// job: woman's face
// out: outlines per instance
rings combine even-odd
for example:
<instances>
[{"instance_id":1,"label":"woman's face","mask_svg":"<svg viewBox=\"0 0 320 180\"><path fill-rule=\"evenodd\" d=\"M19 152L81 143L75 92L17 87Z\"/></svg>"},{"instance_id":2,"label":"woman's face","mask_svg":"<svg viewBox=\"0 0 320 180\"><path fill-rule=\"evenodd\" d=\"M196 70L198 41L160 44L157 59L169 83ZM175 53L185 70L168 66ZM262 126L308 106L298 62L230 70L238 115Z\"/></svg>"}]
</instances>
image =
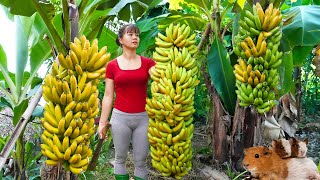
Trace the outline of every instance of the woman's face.
<instances>
[{"instance_id":1,"label":"woman's face","mask_svg":"<svg viewBox=\"0 0 320 180\"><path fill-rule=\"evenodd\" d=\"M139 34L138 34L134 32L128 32L127 30L126 34L125 32L122 38L120 38L120 42L122 45L122 46L127 48L134 49L138 48L140 39L139 38Z\"/></svg>"}]
</instances>

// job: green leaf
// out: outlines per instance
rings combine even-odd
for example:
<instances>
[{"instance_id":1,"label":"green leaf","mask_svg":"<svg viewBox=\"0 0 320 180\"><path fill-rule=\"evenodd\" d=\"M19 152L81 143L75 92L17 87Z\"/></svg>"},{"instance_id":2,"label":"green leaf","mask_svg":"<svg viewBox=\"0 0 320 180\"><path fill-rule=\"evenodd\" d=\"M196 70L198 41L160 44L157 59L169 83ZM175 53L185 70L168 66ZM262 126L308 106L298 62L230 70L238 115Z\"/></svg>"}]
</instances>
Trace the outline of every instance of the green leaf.
<instances>
[{"instance_id":1,"label":"green leaf","mask_svg":"<svg viewBox=\"0 0 320 180\"><path fill-rule=\"evenodd\" d=\"M153 8L160 4L160 3L164 1L162 0L153 0L149 5L149 9ZM149 0L143 0L145 1L141 0L146 4L147 4L151 1Z\"/></svg>"},{"instance_id":2,"label":"green leaf","mask_svg":"<svg viewBox=\"0 0 320 180\"><path fill-rule=\"evenodd\" d=\"M313 46L297 46L295 47L294 47L292 51L293 55L293 65L296 66L300 66L307 61L306 60L306 59L311 52L313 48Z\"/></svg>"},{"instance_id":3,"label":"green leaf","mask_svg":"<svg viewBox=\"0 0 320 180\"><path fill-rule=\"evenodd\" d=\"M116 43L116 40L117 36L114 32L109 29L105 27L103 27L101 34L99 38L99 49L107 45L107 51L112 54L113 52L117 51L119 47Z\"/></svg>"},{"instance_id":4,"label":"green leaf","mask_svg":"<svg viewBox=\"0 0 320 180\"><path fill-rule=\"evenodd\" d=\"M293 70L293 60L292 53L290 52L285 52L282 58L282 63L279 70L280 80L279 85L280 83L280 88L279 95L280 97L285 94L292 90L293 87L294 89L294 84L292 76Z\"/></svg>"},{"instance_id":5,"label":"green leaf","mask_svg":"<svg viewBox=\"0 0 320 180\"><path fill-rule=\"evenodd\" d=\"M143 20L138 20L136 23L137 26L139 27L140 33L148 31L152 28L156 26L158 22L159 23L162 20L166 18L169 14L164 14L157 16L157 17L145 19Z\"/></svg>"},{"instance_id":6,"label":"green leaf","mask_svg":"<svg viewBox=\"0 0 320 180\"><path fill-rule=\"evenodd\" d=\"M18 106L14 107L13 111L14 113L13 122L14 126L18 123L23 114L28 106L28 103L29 99L26 99L22 101Z\"/></svg>"},{"instance_id":7,"label":"green leaf","mask_svg":"<svg viewBox=\"0 0 320 180\"><path fill-rule=\"evenodd\" d=\"M94 23L91 23L90 29L89 33L90 32L87 36L87 38L90 42L91 41L96 37L99 32L101 32L101 30L104 26L105 23L107 19L107 17L100 17L100 18L93 21L92 22Z\"/></svg>"},{"instance_id":8,"label":"green leaf","mask_svg":"<svg viewBox=\"0 0 320 180\"><path fill-rule=\"evenodd\" d=\"M9 8L10 9L10 13L12 14L26 16L30 16L36 11L32 3L32 0L0 0L0 4L1 4Z\"/></svg>"},{"instance_id":9,"label":"green leaf","mask_svg":"<svg viewBox=\"0 0 320 180\"><path fill-rule=\"evenodd\" d=\"M320 163L319 161L318 168L319 173L320 171Z\"/></svg>"},{"instance_id":10,"label":"green leaf","mask_svg":"<svg viewBox=\"0 0 320 180\"><path fill-rule=\"evenodd\" d=\"M137 53L140 54L142 52L146 51L150 46L154 45L155 41L155 36L157 36L157 32L159 31L156 30L149 30L149 31L141 33L140 36L140 40L139 47L137 49Z\"/></svg>"},{"instance_id":11,"label":"green leaf","mask_svg":"<svg viewBox=\"0 0 320 180\"><path fill-rule=\"evenodd\" d=\"M16 37L17 42L15 43L17 44L16 51L16 77L15 81L17 93L19 95L21 94L22 82L23 77L23 73L25 70L28 60L28 40L31 30L32 25L34 21L34 16L31 17L15 16L16 30Z\"/></svg>"},{"instance_id":12,"label":"green leaf","mask_svg":"<svg viewBox=\"0 0 320 180\"><path fill-rule=\"evenodd\" d=\"M34 0L0 0L0 4L1 4L9 8L11 14L25 16L29 17L33 15L36 11L35 6L34 8L32 1ZM39 1L38 2L43 10L46 12L48 18L50 19L53 17L54 13L54 7L52 3Z\"/></svg>"},{"instance_id":13,"label":"green leaf","mask_svg":"<svg viewBox=\"0 0 320 180\"><path fill-rule=\"evenodd\" d=\"M235 77L233 73L233 68L230 63L230 60L226 49L222 44L216 36L215 39L212 45L208 55L208 68L210 76L215 87L223 102L224 106L230 114L233 114L234 112L236 102L235 87Z\"/></svg>"},{"instance_id":14,"label":"green leaf","mask_svg":"<svg viewBox=\"0 0 320 180\"><path fill-rule=\"evenodd\" d=\"M170 23L174 23L176 24L178 23L183 24L187 24L191 29L196 30L202 31L205 29L208 22L209 21L205 19L198 13L191 12L187 14L184 14L180 12L174 11L175 12L171 12L171 15L161 21L160 20L159 27L161 29L165 29Z\"/></svg>"},{"instance_id":15,"label":"green leaf","mask_svg":"<svg viewBox=\"0 0 320 180\"><path fill-rule=\"evenodd\" d=\"M7 100L8 99L3 98L5 97L0 97L0 108L1 106L0 110L1 109L5 107L9 107L12 108L11 105Z\"/></svg>"},{"instance_id":16,"label":"green leaf","mask_svg":"<svg viewBox=\"0 0 320 180\"><path fill-rule=\"evenodd\" d=\"M36 43L37 43L43 39L45 34L49 35L50 34L46 25L39 14L40 13L36 13L34 16L34 21L32 27L32 35L29 39L30 47L34 47Z\"/></svg>"},{"instance_id":17,"label":"green leaf","mask_svg":"<svg viewBox=\"0 0 320 180\"><path fill-rule=\"evenodd\" d=\"M319 37L320 29L320 6L316 5L311 5L313 6L299 6L291 8L284 14L284 19L287 19L284 23L283 30L283 34L285 38L287 38L292 49L295 46L313 46L319 44L320 44L320 35Z\"/></svg>"},{"instance_id":18,"label":"green leaf","mask_svg":"<svg viewBox=\"0 0 320 180\"><path fill-rule=\"evenodd\" d=\"M241 9L243 9L245 4L246 0L237 0L237 4L239 5Z\"/></svg>"},{"instance_id":19,"label":"green leaf","mask_svg":"<svg viewBox=\"0 0 320 180\"><path fill-rule=\"evenodd\" d=\"M16 91L16 88L13 81L10 77L10 73L8 72L7 65L7 59L6 54L1 45L0 43L0 80L5 80L5 82L8 86L10 89L12 93L10 94L5 94L9 97L6 98L9 98L10 102L11 105L15 104L18 100L18 95ZM2 88L1 85L0 88Z\"/></svg>"},{"instance_id":20,"label":"green leaf","mask_svg":"<svg viewBox=\"0 0 320 180\"><path fill-rule=\"evenodd\" d=\"M47 41L48 40L42 39L40 40L39 40L35 46L31 48L30 58L31 74L33 74L37 72L39 68L43 63L43 62L51 56L51 50L49 45Z\"/></svg>"},{"instance_id":21,"label":"green leaf","mask_svg":"<svg viewBox=\"0 0 320 180\"><path fill-rule=\"evenodd\" d=\"M193 5L193 4L202 8L207 9L205 8L211 9L212 7L213 1L211 0L184 0L185 2L191 5Z\"/></svg>"},{"instance_id":22,"label":"green leaf","mask_svg":"<svg viewBox=\"0 0 320 180\"><path fill-rule=\"evenodd\" d=\"M135 20L142 15L145 10L147 10L148 6L148 5L138 0L120 0L112 9L107 15L110 16L116 16L120 19L129 22L131 13L132 13L133 19ZM132 12L131 10L130 8L132 8Z\"/></svg>"},{"instance_id":23,"label":"green leaf","mask_svg":"<svg viewBox=\"0 0 320 180\"><path fill-rule=\"evenodd\" d=\"M0 45L0 64L3 68L4 70L8 71L7 66L7 57L5 52L1 44Z\"/></svg>"}]
</instances>

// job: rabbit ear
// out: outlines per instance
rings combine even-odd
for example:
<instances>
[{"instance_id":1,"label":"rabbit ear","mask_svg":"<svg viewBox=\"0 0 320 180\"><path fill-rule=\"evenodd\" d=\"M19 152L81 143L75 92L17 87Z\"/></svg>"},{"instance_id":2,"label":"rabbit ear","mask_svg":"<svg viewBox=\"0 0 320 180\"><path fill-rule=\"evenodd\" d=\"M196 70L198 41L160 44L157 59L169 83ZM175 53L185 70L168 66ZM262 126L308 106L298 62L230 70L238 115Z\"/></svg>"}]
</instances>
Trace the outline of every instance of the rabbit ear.
<instances>
[{"instance_id":1,"label":"rabbit ear","mask_svg":"<svg viewBox=\"0 0 320 180\"><path fill-rule=\"evenodd\" d=\"M272 144L271 144L274 149L279 142L278 140L272 140Z\"/></svg>"},{"instance_id":2,"label":"rabbit ear","mask_svg":"<svg viewBox=\"0 0 320 180\"><path fill-rule=\"evenodd\" d=\"M248 148L244 148L244 155L246 155L248 150Z\"/></svg>"},{"instance_id":3,"label":"rabbit ear","mask_svg":"<svg viewBox=\"0 0 320 180\"><path fill-rule=\"evenodd\" d=\"M263 149L263 153L265 156L270 157L272 155L272 151L267 147L264 147Z\"/></svg>"},{"instance_id":4,"label":"rabbit ear","mask_svg":"<svg viewBox=\"0 0 320 180\"><path fill-rule=\"evenodd\" d=\"M292 144L294 140L293 139L295 138L291 137L289 140L289 143Z\"/></svg>"}]
</instances>

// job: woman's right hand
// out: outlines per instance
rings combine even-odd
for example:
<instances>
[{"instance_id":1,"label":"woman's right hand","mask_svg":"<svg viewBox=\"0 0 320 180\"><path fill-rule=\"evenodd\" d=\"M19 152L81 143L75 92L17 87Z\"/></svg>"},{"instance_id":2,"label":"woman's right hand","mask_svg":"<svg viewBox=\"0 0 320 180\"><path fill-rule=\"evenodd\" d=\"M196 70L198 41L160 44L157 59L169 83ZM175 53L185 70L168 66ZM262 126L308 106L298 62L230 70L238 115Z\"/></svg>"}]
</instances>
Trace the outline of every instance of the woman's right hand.
<instances>
[{"instance_id":1,"label":"woman's right hand","mask_svg":"<svg viewBox=\"0 0 320 180\"><path fill-rule=\"evenodd\" d=\"M99 124L98 130L98 134L100 139L107 139L107 132L109 128L111 125L108 121L103 125L104 124Z\"/></svg>"}]
</instances>

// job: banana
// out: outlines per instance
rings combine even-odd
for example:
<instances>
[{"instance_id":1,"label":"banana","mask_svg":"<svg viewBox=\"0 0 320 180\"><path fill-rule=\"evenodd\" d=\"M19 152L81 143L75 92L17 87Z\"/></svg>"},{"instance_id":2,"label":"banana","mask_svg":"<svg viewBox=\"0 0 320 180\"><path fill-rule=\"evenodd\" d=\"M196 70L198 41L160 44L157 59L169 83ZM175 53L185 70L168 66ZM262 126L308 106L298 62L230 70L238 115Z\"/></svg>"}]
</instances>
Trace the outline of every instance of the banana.
<instances>
[{"instance_id":1,"label":"banana","mask_svg":"<svg viewBox=\"0 0 320 180\"><path fill-rule=\"evenodd\" d=\"M60 98L58 93L56 87L52 87L51 94L52 94L52 98L53 102L55 102L57 104L61 103L60 102Z\"/></svg>"},{"instance_id":2,"label":"banana","mask_svg":"<svg viewBox=\"0 0 320 180\"><path fill-rule=\"evenodd\" d=\"M253 11L254 21L256 26L258 30L261 30L262 28L261 22L259 17L257 8L254 4L253 7Z\"/></svg>"},{"instance_id":3,"label":"banana","mask_svg":"<svg viewBox=\"0 0 320 180\"><path fill-rule=\"evenodd\" d=\"M94 71L103 67L105 67L106 63L109 61L110 57L111 54L109 53L105 53L107 54L102 55L101 59L100 57L99 60L93 65L93 69Z\"/></svg>"},{"instance_id":4,"label":"banana","mask_svg":"<svg viewBox=\"0 0 320 180\"><path fill-rule=\"evenodd\" d=\"M153 59L156 61L163 62L167 62L171 59L168 57L166 57L161 55L156 52L153 52Z\"/></svg>"},{"instance_id":5,"label":"banana","mask_svg":"<svg viewBox=\"0 0 320 180\"><path fill-rule=\"evenodd\" d=\"M169 38L168 37L164 35L159 32L158 33L158 37L162 40L166 42L170 42Z\"/></svg>"},{"instance_id":6,"label":"banana","mask_svg":"<svg viewBox=\"0 0 320 180\"><path fill-rule=\"evenodd\" d=\"M54 154L54 153L47 149L43 150L45 151L46 156L52 160L57 161L61 160Z\"/></svg>"},{"instance_id":7,"label":"banana","mask_svg":"<svg viewBox=\"0 0 320 180\"><path fill-rule=\"evenodd\" d=\"M44 116L45 122L48 122L51 126L56 127L58 126L58 123L56 119L53 115L46 111L44 111Z\"/></svg>"},{"instance_id":8,"label":"banana","mask_svg":"<svg viewBox=\"0 0 320 180\"><path fill-rule=\"evenodd\" d=\"M51 166L56 166L62 162L61 160L56 160L58 161L54 160L48 159L44 162L48 165Z\"/></svg>"},{"instance_id":9,"label":"banana","mask_svg":"<svg viewBox=\"0 0 320 180\"><path fill-rule=\"evenodd\" d=\"M91 80L90 82L86 84L82 92L81 91L80 100L81 101L83 100L86 99L89 94L92 87L92 85Z\"/></svg>"},{"instance_id":10,"label":"banana","mask_svg":"<svg viewBox=\"0 0 320 180\"><path fill-rule=\"evenodd\" d=\"M61 53L59 53L58 56L58 60L60 65L64 68L68 68L67 65L67 63L63 54Z\"/></svg>"},{"instance_id":11,"label":"banana","mask_svg":"<svg viewBox=\"0 0 320 180\"><path fill-rule=\"evenodd\" d=\"M265 23L264 22L264 15L265 17L264 12L259 2L256 3L257 13L261 24Z\"/></svg>"},{"instance_id":12,"label":"banana","mask_svg":"<svg viewBox=\"0 0 320 180\"><path fill-rule=\"evenodd\" d=\"M280 13L280 15L273 18L270 22L267 28L268 31L271 31L269 30L273 29L277 26L278 26L282 19L282 15Z\"/></svg>"},{"instance_id":13,"label":"banana","mask_svg":"<svg viewBox=\"0 0 320 180\"><path fill-rule=\"evenodd\" d=\"M247 18L248 18L252 21L255 21L254 13L253 15L249 10L245 10L245 14Z\"/></svg>"},{"instance_id":14,"label":"banana","mask_svg":"<svg viewBox=\"0 0 320 180\"><path fill-rule=\"evenodd\" d=\"M86 165L88 165L89 161L89 158L85 158L76 163L71 164L69 165L76 168L80 168Z\"/></svg>"},{"instance_id":15,"label":"banana","mask_svg":"<svg viewBox=\"0 0 320 180\"><path fill-rule=\"evenodd\" d=\"M156 39L155 44L163 48L169 48L174 44L172 42L168 42L164 41L157 37L155 37L155 41Z\"/></svg>"},{"instance_id":16,"label":"banana","mask_svg":"<svg viewBox=\"0 0 320 180\"><path fill-rule=\"evenodd\" d=\"M266 9L263 23L262 28L263 30L267 31L268 24L270 23L270 19L273 8L273 4L271 3L270 3L267 9Z\"/></svg>"},{"instance_id":17,"label":"banana","mask_svg":"<svg viewBox=\"0 0 320 180\"><path fill-rule=\"evenodd\" d=\"M80 77L79 79L78 77L78 88L82 93L82 91L86 84L87 77L87 73L85 71Z\"/></svg>"},{"instance_id":18,"label":"banana","mask_svg":"<svg viewBox=\"0 0 320 180\"><path fill-rule=\"evenodd\" d=\"M244 17L244 22L250 27L254 29L256 29L256 25L255 25L254 21L250 20L248 17Z\"/></svg>"},{"instance_id":19,"label":"banana","mask_svg":"<svg viewBox=\"0 0 320 180\"><path fill-rule=\"evenodd\" d=\"M81 155L79 154L73 154L68 161L69 161L70 164L73 164L79 162L81 159Z\"/></svg>"}]
</instances>

